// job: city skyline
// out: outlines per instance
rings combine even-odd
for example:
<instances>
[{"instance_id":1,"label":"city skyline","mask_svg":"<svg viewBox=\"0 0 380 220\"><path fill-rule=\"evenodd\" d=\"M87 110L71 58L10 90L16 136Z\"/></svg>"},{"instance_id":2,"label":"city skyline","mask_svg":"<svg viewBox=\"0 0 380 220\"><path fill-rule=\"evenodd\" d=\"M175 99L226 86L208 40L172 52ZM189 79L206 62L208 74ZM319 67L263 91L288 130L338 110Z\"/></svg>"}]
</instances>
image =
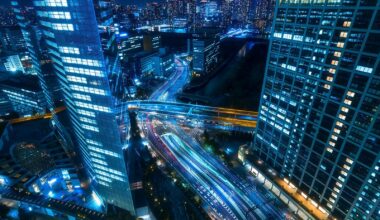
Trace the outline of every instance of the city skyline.
<instances>
[{"instance_id":1,"label":"city skyline","mask_svg":"<svg viewBox=\"0 0 380 220\"><path fill-rule=\"evenodd\" d=\"M380 187L379 182L380 153L380 2L369 0L315 0L311 1L273 0L198 1L194 0L142 1L101 0L13 0L0 7L0 33L0 219L160 219L187 220L197 219L288 220L378 219L380 215Z\"/></svg>"}]
</instances>

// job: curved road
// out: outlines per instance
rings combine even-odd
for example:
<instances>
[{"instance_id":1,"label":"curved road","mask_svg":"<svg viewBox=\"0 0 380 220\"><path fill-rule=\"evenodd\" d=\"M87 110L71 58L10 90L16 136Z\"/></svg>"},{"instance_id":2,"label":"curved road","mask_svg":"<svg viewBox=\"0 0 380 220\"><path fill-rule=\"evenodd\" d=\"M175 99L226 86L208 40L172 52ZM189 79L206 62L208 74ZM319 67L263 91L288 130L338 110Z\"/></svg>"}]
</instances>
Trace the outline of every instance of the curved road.
<instances>
[{"instance_id":1,"label":"curved road","mask_svg":"<svg viewBox=\"0 0 380 220\"><path fill-rule=\"evenodd\" d=\"M265 199L255 191L255 187L236 175L212 155L204 150L196 140L182 130L175 120L171 121L166 120L160 121L158 117L148 112L144 124L146 135L158 153L176 169L208 205L209 214L213 216L217 219L264 219L269 216L271 216L277 219L282 219L281 212L268 204L263 206ZM171 102L175 102L175 95L187 82L189 75L189 70L186 62L176 59L175 61L177 66L176 70L166 83L165 83L151 95L150 101ZM250 209L257 206L261 207L251 212Z\"/></svg>"}]
</instances>

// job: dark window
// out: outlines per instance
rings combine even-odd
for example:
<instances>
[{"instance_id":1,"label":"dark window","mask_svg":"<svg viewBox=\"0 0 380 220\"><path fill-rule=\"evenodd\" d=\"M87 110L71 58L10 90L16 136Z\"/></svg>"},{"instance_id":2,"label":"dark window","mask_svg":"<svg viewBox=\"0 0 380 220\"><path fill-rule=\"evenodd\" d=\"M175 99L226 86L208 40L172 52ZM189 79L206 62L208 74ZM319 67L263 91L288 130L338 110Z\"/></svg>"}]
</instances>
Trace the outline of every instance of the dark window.
<instances>
[{"instance_id":1,"label":"dark window","mask_svg":"<svg viewBox=\"0 0 380 220\"><path fill-rule=\"evenodd\" d=\"M373 14L373 11L371 10L360 10L358 11L357 11L353 27L356 28L358 28L367 29Z\"/></svg>"},{"instance_id":2,"label":"dark window","mask_svg":"<svg viewBox=\"0 0 380 220\"><path fill-rule=\"evenodd\" d=\"M359 157L358 161L362 163L367 165L367 166L371 167L374 162L376 158L376 155L366 150L362 150L362 151Z\"/></svg>"},{"instance_id":3,"label":"dark window","mask_svg":"<svg viewBox=\"0 0 380 220\"><path fill-rule=\"evenodd\" d=\"M374 33L370 33L368 37L367 41L364 48L364 51L370 53L379 54L380 52L380 43L378 39L380 39L380 34Z\"/></svg>"}]
</instances>

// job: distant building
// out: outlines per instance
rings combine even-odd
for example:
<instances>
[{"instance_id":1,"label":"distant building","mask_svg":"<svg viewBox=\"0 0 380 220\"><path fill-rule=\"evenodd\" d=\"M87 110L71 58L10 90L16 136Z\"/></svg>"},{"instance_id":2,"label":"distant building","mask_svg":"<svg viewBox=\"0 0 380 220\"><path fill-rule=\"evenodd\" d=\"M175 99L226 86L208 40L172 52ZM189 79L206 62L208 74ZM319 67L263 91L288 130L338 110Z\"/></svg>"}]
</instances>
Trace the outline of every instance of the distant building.
<instances>
[{"instance_id":1,"label":"distant building","mask_svg":"<svg viewBox=\"0 0 380 220\"><path fill-rule=\"evenodd\" d=\"M21 61L19 55L8 55L10 56L6 56L0 57L0 71L6 71L14 73L19 72L25 73L25 71Z\"/></svg>"},{"instance_id":2,"label":"distant building","mask_svg":"<svg viewBox=\"0 0 380 220\"><path fill-rule=\"evenodd\" d=\"M46 100L42 90L36 83L38 80L38 78L33 76L24 76L20 77L15 77L8 80L2 81L0 86L2 91L8 98L12 105L13 111L14 111L21 115L32 115L37 113L42 114L46 112L47 106Z\"/></svg>"},{"instance_id":3,"label":"distant building","mask_svg":"<svg viewBox=\"0 0 380 220\"><path fill-rule=\"evenodd\" d=\"M194 34L192 42L193 64L193 70L197 75L204 76L210 74L216 68L220 61L220 38L218 34Z\"/></svg>"},{"instance_id":4,"label":"distant building","mask_svg":"<svg viewBox=\"0 0 380 220\"><path fill-rule=\"evenodd\" d=\"M217 17L219 13L218 10L218 5L216 1L210 1L205 4L205 17L208 19L212 18Z\"/></svg>"},{"instance_id":5,"label":"distant building","mask_svg":"<svg viewBox=\"0 0 380 220\"><path fill-rule=\"evenodd\" d=\"M161 46L161 36L157 34L145 34L143 37L143 45L144 51L157 51Z\"/></svg>"},{"instance_id":6,"label":"distant building","mask_svg":"<svg viewBox=\"0 0 380 220\"><path fill-rule=\"evenodd\" d=\"M157 62L155 74L157 76L169 76L172 72L174 68L174 59L173 54L169 53L170 54L159 54L158 57L158 64Z\"/></svg>"},{"instance_id":7,"label":"distant building","mask_svg":"<svg viewBox=\"0 0 380 220\"><path fill-rule=\"evenodd\" d=\"M269 33L271 28L275 10L275 5L276 1L274 0L269 0L265 1L261 0L253 0L252 3L251 10L252 10L250 18L252 20L254 27L258 29L263 33Z\"/></svg>"},{"instance_id":8,"label":"distant building","mask_svg":"<svg viewBox=\"0 0 380 220\"><path fill-rule=\"evenodd\" d=\"M156 66L159 62L158 56L157 52L154 53L144 52L136 55L137 66L136 71L137 69L137 73L140 77L141 78L145 77L149 75L154 75L154 74L156 70Z\"/></svg>"},{"instance_id":9,"label":"distant building","mask_svg":"<svg viewBox=\"0 0 380 220\"><path fill-rule=\"evenodd\" d=\"M23 37L21 30L19 26L7 26L3 27L0 27L0 50L2 50L5 52L10 52L8 51L15 52L23 52L27 51L26 43Z\"/></svg>"},{"instance_id":10,"label":"distant building","mask_svg":"<svg viewBox=\"0 0 380 220\"><path fill-rule=\"evenodd\" d=\"M150 76L154 77L157 76L167 76L173 68L173 63L174 61L173 54L167 53L165 49L161 48L159 52L151 52L143 51L135 54L128 57L128 61L125 65L132 71L129 75L132 79L133 78L139 79Z\"/></svg>"},{"instance_id":11,"label":"distant building","mask_svg":"<svg viewBox=\"0 0 380 220\"><path fill-rule=\"evenodd\" d=\"M141 34L131 34L131 35L121 39L120 40L118 47L118 48L120 59L124 59L129 55L134 53L141 52L143 49L144 36Z\"/></svg>"}]
</instances>

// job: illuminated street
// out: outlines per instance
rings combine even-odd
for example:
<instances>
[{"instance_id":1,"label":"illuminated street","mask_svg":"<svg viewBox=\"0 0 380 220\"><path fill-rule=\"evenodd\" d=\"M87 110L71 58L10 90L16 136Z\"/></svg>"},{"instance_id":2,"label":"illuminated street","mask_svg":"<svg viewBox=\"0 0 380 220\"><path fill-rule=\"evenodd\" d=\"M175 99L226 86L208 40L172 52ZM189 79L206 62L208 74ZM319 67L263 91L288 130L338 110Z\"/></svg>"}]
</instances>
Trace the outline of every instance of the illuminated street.
<instances>
[{"instance_id":1,"label":"illuminated street","mask_svg":"<svg viewBox=\"0 0 380 220\"><path fill-rule=\"evenodd\" d=\"M151 101L151 106L147 106L145 111L137 102L132 109L137 111L146 112L146 120L142 123L146 136L160 155L172 166L177 170L207 204L206 208L210 217L214 217L224 219L264 219L271 216L273 217L282 218L281 212L270 205L265 203L265 199L255 191L255 187L236 175L211 154L205 151L195 139L184 132L178 124L176 119L168 120L160 120L159 116L154 116L163 111L159 108L166 105L163 103L155 103ZM181 112L190 113L200 120L204 119L202 110L216 119L220 120L221 115L228 115L232 121L242 119L249 121L255 120L256 114L251 112L231 109L216 108L208 107L202 107L198 111L195 107L188 107L189 105L179 103L169 107L170 111L177 112L170 116L174 117ZM172 78L152 95L151 100L159 99L159 101L167 100L173 101L172 98L166 99L161 97L174 97L179 88L183 86L186 81L182 80L187 73L180 65ZM197 110L200 114L196 115Z\"/></svg>"},{"instance_id":2,"label":"illuminated street","mask_svg":"<svg viewBox=\"0 0 380 220\"><path fill-rule=\"evenodd\" d=\"M266 201L255 190L254 186L240 178L232 172L212 155L204 150L193 138L184 133L181 129L174 126L169 122L153 119L152 121L149 116L145 125L147 128L147 136L157 150L190 184L209 205L211 209L209 211L221 218L232 219L264 219L264 216L274 216L281 218L280 211L269 205L261 205ZM251 207L260 207L250 211Z\"/></svg>"}]
</instances>

